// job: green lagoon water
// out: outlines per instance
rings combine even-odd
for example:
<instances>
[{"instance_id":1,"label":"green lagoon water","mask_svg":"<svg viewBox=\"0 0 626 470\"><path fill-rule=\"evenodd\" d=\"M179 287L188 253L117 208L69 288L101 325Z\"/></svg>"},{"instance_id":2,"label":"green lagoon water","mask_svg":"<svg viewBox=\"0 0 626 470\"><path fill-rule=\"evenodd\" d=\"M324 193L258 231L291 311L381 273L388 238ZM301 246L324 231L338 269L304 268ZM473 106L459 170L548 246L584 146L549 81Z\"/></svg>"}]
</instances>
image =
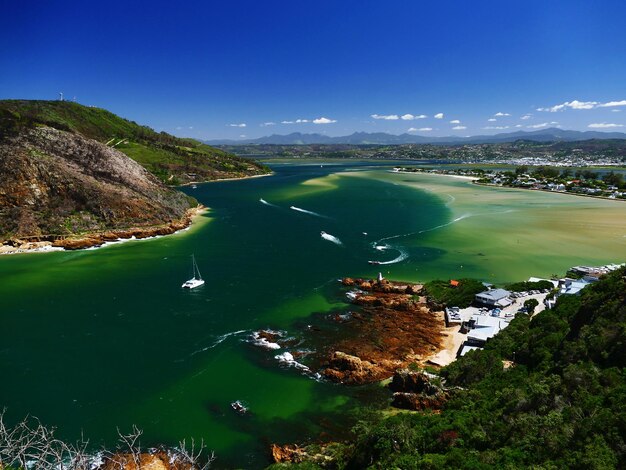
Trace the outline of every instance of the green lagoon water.
<instances>
[{"instance_id":1,"label":"green lagoon water","mask_svg":"<svg viewBox=\"0 0 626 470\"><path fill-rule=\"evenodd\" d=\"M380 269L390 278L413 280L474 276L497 283L560 272L572 265L626 260L626 204L550 194L468 186L467 181L435 176L394 174L365 164L317 165L280 164L272 177L201 185L184 189L212 210L187 232L152 240L128 242L93 250L10 256L0 258L0 372L2 379L0 406L7 406L11 420L30 413L57 427L61 436L75 439L82 432L94 443L113 443L117 427L128 429L133 423L144 429L144 444L173 444L184 438L202 438L218 455L217 467L261 468L266 465L269 442L290 442L326 433L340 435L343 419L372 389L347 388L310 379L293 368L282 367L274 356L282 352L259 349L244 341L253 330L270 327L293 331L293 322L304 322L313 312L324 312L345 306L337 279L343 276L375 276ZM189 277L192 252L207 283L201 288L184 292L179 285ZM244 401L253 413L239 417L228 405L236 399ZM321 230L337 238L333 241L320 237ZM397 262L372 266L367 261ZM573 220L581 226L573 231Z\"/></svg>"}]
</instances>

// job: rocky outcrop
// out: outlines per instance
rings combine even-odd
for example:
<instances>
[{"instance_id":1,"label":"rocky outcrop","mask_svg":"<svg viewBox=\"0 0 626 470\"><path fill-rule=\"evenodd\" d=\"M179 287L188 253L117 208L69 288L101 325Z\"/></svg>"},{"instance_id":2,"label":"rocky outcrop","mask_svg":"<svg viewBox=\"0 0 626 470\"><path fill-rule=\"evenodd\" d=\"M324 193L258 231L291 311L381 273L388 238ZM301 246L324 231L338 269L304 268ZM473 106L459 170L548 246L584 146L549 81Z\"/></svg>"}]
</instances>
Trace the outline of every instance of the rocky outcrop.
<instances>
[{"instance_id":1,"label":"rocky outcrop","mask_svg":"<svg viewBox=\"0 0 626 470\"><path fill-rule=\"evenodd\" d=\"M321 362L322 375L329 380L352 385L369 383L389 378L398 369L420 361L441 348L442 338L443 320L441 316L432 312L415 295L421 291L422 285L393 282L385 280L370 280L345 278L341 281L344 286L357 288L348 293L352 303L360 307L359 312L353 312L349 315L335 315L331 317L338 323L343 334L341 338L330 345Z\"/></svg>"},{"instance_id":2,"label":"rocky outcrop","mask_svg":"<svg viewBox=\"0 0 626 470\"><path fill-rule=\"evenodd\" d=\"M394 392L393 397L392 406L403 409L416 410L416 411L428 409L435 410L440 410L448 398L448 392L440 386L433 382L431 378L424 373L403 369L395 372L389 387Z\"/></svg>"},{"instance_id":3,"label":"rocky outcrop","mask_svg":"<svg viewBox=\"0 0 626 470\"><path fill-rule=\"evenodd\" d=\"M199 470L199 465L195 465L179 453L159 450L154 452L135 454L118 453L106 458L102 464L93 468L97 470Z\"/></svg>"},{"instance_id":4,"label":"rocky outcrop","mask_svg":"<svg viewBox=\"0 0 626 470\"><path fill-rule=\"evenodd\" d=\"M335 351L331 356L323 372L324 377L332 381L350 385L355 384L371 383L380 380L388 375L386 368L379 364L373 363L355 356L344 353L340 351Z\"/></svg>"},{"instance_id":5,"label":"rocky outcrop","mask_svg":"<svg viewBox=\"0 0 626 470\"><path fill-rule=\"evenodd\" d=\"M284 463L288 462L293 463L299 463L304 461L307 456L305 449L297 445L291 444L282 445L272 444L271 449L272 458L275 463Z\"/></svg>"},{"instance_id":6,"label":"rocky outcrop","mask_svg":"<svg viewBox=\"0 0 626 470\"><path fill-rule=\"evenodd\" d=\"M66 248L73 249L96 245L113 238L127 238L119 235L120 231L131 231L136 237L170 233L188 223L188 209L196 204L185 195L167 187L140 165L116 149L79 135L43 126L30 129L24 128L17 134L0 140L0 244L12 239L27 242L49 241Z\"/></svg>"},{"instance_id":7,"label":"rocky outcrop","mask_svg":"<svg viewBox=\"0 0 626 470\"><path fill-rule=\"evenodd\" d=\"M434 411L441 410L448 398L447 394L441 393L432 396L420 394L411 393L395 392L393 396L392 406L397 408L415 411L432 410Z\"/></svg>"},{"instance_id":8,"label":"rocky outcrop","mask_svg":"<svg viewBox=\"0 0 626 470\"><path fill-rule=\"evenodd\" d=\"M390 389L395 392L424 393L428 395L434 394L440 391L440 388L431 383L431 380L425 373L412 371L405 369L395 371L392 381L389 385Z\"/></svg>"}]
</instances>

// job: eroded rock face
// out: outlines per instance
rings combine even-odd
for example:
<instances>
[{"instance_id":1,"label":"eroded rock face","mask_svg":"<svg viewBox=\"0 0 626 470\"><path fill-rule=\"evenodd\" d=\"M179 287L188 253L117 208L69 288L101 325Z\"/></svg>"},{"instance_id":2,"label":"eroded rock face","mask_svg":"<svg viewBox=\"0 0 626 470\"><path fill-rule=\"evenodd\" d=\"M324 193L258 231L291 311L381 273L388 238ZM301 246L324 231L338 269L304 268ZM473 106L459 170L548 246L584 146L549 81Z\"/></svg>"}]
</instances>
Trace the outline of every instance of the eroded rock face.
<instances>
[{"instance_id":1,"label":"eroded rock face","mask_svg":"<svg viewBox=\"0 0 626 470\"><path fill-rule=\"evenodd\" d=\"M416 411L420 411L428 409L433 410L441 410L448 398L447 394L442 392L434 395L428 395L412 393L396 392L393 396L392 406L402 409L406 409Z\"/></svg>"},{"instance_id":2,"label":"eroded rock face","mask_svg":"<svg viewBox=\"0 0 626 470\"><path fill-rule=\"evenodd\" d=\"M275 463L299 463L303 461L307 454L304 449L294 444L290 444L282 445L272 444L271 449L272 458Z\"/></svg>"},{"instance_id":3,"label":"eroded rock face","mask_svg":"<svg viewBox=\"0 0 626 470\"><path fill-rule=\"evenodd\" d=\"M440 391L440 388L431 383L430 379L424 373L412 371L405 369L395 371L392 381L389 385L390 389L395 392L423 393L429 395L435 394Z\"/></svg>"},{"instance_id":4,"label":"eroded rock face","mask_svg":"<svg viewBox=\"0 0 626 470\"><path fill-rule=\"evenodd\" d=\"M329 359L327 366L323 371L324 376L330 380L347 384L361 384L375 381L385 377L388 373L384 368L379 365L349 354L344 353L340 351L335 351Z\"/></svg>"},{"instance_id":5,"label":"eroded rock face","mask_svg":"<svg viewBox=\"0 0 626 470\"><path fill-rule=\"evenodd\" d=\"M419 411L427 409L440 410L448 398L448 392L432 382L430 378L424 373L403 369L395 372L389 387L394 392L393 397L392 406L399 408Z\"/></svg>"},{"instance_id":6,"label":"eroded rock face","mask_svg":"<svg viewBox=\"0 0 626 470\"><path fill-rule=\"evenodd\" d=\"M135 457L133 455L124 453L116 454L105 460L96 470L196 470L199 468L180 456L180 455L162 451L151 453L142 453Z\"/></svg>"},{"instance_id":7,"label":"eroded rock face","mask_svg":"<svg viewBox=\"0 0 626 470\"><path fill-rule=\"evenodd\" d=\"M0 141L0 244L11 238L21 238L30 241L53 241L54 237L97 232L168 225L183 218L191 204L185 195L167 187L140 165L118 150L82 136L47 127L37 127ZM73 248L85 244L87 240L73 243Z\"/></svg>"}]
</instances>

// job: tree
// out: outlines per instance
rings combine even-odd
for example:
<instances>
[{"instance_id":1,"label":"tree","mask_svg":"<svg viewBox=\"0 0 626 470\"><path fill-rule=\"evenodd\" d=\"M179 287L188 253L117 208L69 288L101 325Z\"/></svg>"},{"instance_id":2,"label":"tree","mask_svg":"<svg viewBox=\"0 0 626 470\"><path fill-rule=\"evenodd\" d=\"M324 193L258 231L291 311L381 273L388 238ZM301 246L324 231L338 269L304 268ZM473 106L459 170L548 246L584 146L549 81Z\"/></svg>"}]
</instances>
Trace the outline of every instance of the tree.
<instances>
[{"instance_id":1,"label":"tree","mask_svg":"<svg viewBox=\"0 0 626 470\"><path fill-rule=\"evenodd\" d=\"M537 306L539 305L539 303L536 299L532 298L530 299L529 299L524 302L524 306L527 310L529 314L532 314Z\"/></svg>"},{"instance_id":2,"label":"tree","mask_svg":"<svg viewBox=\"0 0 626 470\"><path fill-rule=\"evenodd\" d=\"M622 185L623 179L623 175L618 173L617 174L613 171L609 171L611 172L605 174L602 178L605 183L609 185L618 186Z\"/></svg>"}]
</instances>

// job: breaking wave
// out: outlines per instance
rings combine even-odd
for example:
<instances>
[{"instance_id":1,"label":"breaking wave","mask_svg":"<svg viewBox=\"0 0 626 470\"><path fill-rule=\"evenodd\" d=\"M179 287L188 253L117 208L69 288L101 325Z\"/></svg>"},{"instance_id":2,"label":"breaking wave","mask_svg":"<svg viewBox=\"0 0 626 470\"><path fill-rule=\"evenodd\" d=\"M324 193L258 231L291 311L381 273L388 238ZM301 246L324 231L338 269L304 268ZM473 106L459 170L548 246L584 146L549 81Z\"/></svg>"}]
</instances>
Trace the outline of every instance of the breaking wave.
<instances>
[{"instance_id":1,"label":"breaking wave","mask_svg":"<svg viewBox=\"0 0 626 470\"><path fill-rule=\"evenodd\" d=\"M256 346L268 349L274 350L281 349L281 347L278 343L272 342L263 337L261 337L259 332L255 330L250 336L250 343ZM282 332L277 332L270 330L266 330L279 336L283 336Z\"/></svg>"},{"instance_id":2,"label":"breaking wave","mask_svg":"<svg viewBox=\"0 0 626 470\"><path fill-rule=\"evenodd\" d=\"M273 357L282 365L289 367L293 367L300 370L309 372L307 371L311 370L307 366L296 361L291 353L287 352L282 353Z\"/></svg>"}]
</instances>

